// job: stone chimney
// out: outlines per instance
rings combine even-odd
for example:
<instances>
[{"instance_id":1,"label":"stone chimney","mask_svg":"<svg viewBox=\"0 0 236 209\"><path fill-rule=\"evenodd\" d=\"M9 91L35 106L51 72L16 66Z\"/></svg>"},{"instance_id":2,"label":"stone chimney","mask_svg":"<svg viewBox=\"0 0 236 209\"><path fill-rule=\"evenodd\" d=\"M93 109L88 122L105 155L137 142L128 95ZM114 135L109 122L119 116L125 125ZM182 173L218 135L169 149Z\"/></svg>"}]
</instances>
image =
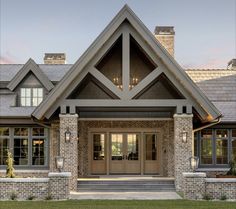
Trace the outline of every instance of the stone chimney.
<instances>
[{"instance_id":1,"label":"stone chimney","mask_svg":"<svg viewBox=\"0 0 236 209\"><path fill-rule=\"evenodd\" d=\"M236 70L236 59L233 59L229 61L228 64L227 69L232 70Z\"/></svg>"},{"instance_id":2,"label":"stone chimney","mask_svg":"<svg viewBox=\"0 0 236 209\"><path fill-rule=\"evenodd\" d=\"M44 60L44 64L66 64L66 54L64 53L45 53Z\"/></svg>"},{"instance_id":3,"label":"stone chimney","mask_svg":"<svg viewBox=\"0 0 236 209\"><path fill-rule=\"evenodd\" d=\"M154 34L157 39L165 48L170 54L173 58L174 56L174 38L175 34L174 27L172 26L156 26L154 33Z\"/></svg>"}]
</instances>

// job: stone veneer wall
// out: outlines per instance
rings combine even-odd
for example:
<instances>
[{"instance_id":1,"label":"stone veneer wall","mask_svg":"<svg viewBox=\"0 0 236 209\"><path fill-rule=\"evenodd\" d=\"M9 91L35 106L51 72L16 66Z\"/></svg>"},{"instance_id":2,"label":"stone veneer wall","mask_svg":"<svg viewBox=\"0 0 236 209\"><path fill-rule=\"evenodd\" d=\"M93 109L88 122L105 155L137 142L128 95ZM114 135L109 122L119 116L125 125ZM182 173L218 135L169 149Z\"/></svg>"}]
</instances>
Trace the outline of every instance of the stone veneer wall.
<instances>
[{"instance_id":1,"label":"stone veneer wall","mask_svg":"<svg viewBox=\"0 0 236 209\"><path fill-rule=\"evenodd\" d=\"M184 181L184 187L183 191L184 195L184 198L189 199L203 199L205 195L213 199L220 199L224 196L228 199L236 199L236 179L234 178L206 178L206 174L204 173L183 173Z\"/></svg>"},{"instance_id":2,"label":"stone veneer wall","mask_svg":"<svg viewBox=\"0 0 236 209\"><path fill-rule=\"evenodd\" d=\"M189 199L202 199L204 194L205 194L205 182L206 174L204 173L183 173L183 188L184 198Z\"/></svg>"},{"instance_id":3,"label":"stone veneer wall","mask_svg":"<svg viewBox=\"0 0 236 209\"><path fill-rule=\"evenodd\" d=\"M191 172L190 163L189 158L192 157L193 153L193 124L192 120L193 116L192 114L175 114L174 117L174 153L175 179L175 186L177 191L182 191L183 182L183 178L182 173L185 172ZM182 137L181 136L182 132L187 132L187 141L186 143L182 141Z\"/></svg>"},{"instance_id":4,"label":"stone veneer wall","mask_svg":"<svg viewBox=\"0 0 236 209\"><path fill-rule=\"evenodd\" d=\"M72 175L69 173L49 173L48 176L50 178L0 178L0 199L10 199L12 194L16 194L17 195L17 199L28 199L29 197L33 197L36 199L44 199L49 196L51 196L53 200L54 199L68 199L69 197L69 177Z\"/></svg>"},{"instance_id":5,"label":"stone veneer wall","mask_svg":"<svg viewBox=\"0 0 236 209\"><path fill-rule=\"evenodd\" d=\"M69 172L71 172L70 186L70 190L77 191L77 187L78 169L78 115L76 114L61 114L59 115L60 119L60 150L59 155L65 158L64 167L64 171ZM69 131L71 134L70 139L71 137L70 142L65 142L65 131Z\"/></svg>"},{"instance_id":6,"label":"stone veneer wall","mask_svg":"<svg viewBox=\"0 0 236 209\"><path fill-rule=\"evenodd\" d=\"M162 160L162 164L163 172L162 170L164 176L169 176L174 177L174 143L173 138L174 131L173 120L168 120L158 121L160 120L152 121L91 121L81 120L78 125L79 133L78 156L78 172L79 176L88 176L88 170L89 166L88 157L89 153L88 152L88 134L90 128L101 128L101 133L103 128L140 128L140 130L143 128L160 128L162 132L162 136L163 136L161 144L162 146L161 150Z\"/></svg>"},{"instance_id":7,"label":"stone veneer wall","mask_svg":"<svg viewBox=\"0 0 236 209\"><path fill-rule=\"evenodd\" d=\"M206 194L207 194L214 199L221 199L222 196L226 196L227 199L236 199L236 179L234 178L206 178L205 181Z\"/></svg>"}]
</instances>

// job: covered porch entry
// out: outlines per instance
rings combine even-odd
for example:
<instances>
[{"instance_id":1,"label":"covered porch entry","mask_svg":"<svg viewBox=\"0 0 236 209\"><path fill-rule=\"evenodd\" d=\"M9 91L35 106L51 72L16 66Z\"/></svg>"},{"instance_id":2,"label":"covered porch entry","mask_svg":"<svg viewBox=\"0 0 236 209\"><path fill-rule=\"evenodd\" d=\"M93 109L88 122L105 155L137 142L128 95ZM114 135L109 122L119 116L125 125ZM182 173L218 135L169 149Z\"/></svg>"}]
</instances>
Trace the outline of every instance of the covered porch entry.
<instances>
[{"instance_id":1,"label":"covered porch entry","mask_svg":"<svg viewBox=\"0 0 236 209\"><path fill-rule=\"evenodd\" d=\"M162 175L161 165L162 163L162 158L161 152L162 148L162 135L160 129L134 129L130 128L116 129L91 129L89 133L89 163L90 167L89 171L89 175L148 175Z\"/></svg>"}]
</instances>

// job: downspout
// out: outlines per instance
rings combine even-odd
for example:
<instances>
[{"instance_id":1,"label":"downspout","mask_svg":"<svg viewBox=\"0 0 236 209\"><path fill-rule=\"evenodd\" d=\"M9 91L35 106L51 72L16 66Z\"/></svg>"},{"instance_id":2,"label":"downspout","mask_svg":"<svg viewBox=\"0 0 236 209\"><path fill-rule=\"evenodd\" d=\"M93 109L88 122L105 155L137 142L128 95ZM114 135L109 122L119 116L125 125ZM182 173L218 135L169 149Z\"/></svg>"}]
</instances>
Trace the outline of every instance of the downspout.
<instances>
[{"instance_id":1,"label":"downspout","mask_svg":"<svg viewBox=\"0 0 236 209\"><path fill-rule=\"evenodd\" d=\"M221 117L218 118L211 123L200 127L195 129L193 129L193 133L194 133L201 130L212 126L217 124L221 122Z\"/></svg>"}]
</instances>

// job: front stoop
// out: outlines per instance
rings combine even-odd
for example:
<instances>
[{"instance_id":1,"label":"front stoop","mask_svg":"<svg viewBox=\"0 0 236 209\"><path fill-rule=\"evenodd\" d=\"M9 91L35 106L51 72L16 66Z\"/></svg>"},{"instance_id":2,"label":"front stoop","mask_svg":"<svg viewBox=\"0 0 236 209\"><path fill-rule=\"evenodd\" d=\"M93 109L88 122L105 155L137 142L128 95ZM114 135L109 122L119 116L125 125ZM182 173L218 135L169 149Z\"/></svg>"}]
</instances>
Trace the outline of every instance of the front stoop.
<instances>
[{"instance_id":1,"label":"front stoop","mask_svg":"<svg viewBox=\"0 0 236 209\"><path fill-rule=\"evenodd\" d=\"M134 176L136 177L110 177L88 178L84 178L78 179L78 192L71 192L70 199L135 199L139 200L152 199L181 199L181 197L176 193L175 186L174 178L156 177L140 177Z\"/></svg>"},{"instance_id":2,"label":"front stoop","mask_svg":"<svg viewBox=\"0 0 236 209\"><path fill-rule=\"evenodd\" d=\"M169 200L182 199L181 195L180 197L176 192L129 192L125 191L127 192L71 192L70 195L70 199L79 200Z\"/></svg>"}]
</instances>

